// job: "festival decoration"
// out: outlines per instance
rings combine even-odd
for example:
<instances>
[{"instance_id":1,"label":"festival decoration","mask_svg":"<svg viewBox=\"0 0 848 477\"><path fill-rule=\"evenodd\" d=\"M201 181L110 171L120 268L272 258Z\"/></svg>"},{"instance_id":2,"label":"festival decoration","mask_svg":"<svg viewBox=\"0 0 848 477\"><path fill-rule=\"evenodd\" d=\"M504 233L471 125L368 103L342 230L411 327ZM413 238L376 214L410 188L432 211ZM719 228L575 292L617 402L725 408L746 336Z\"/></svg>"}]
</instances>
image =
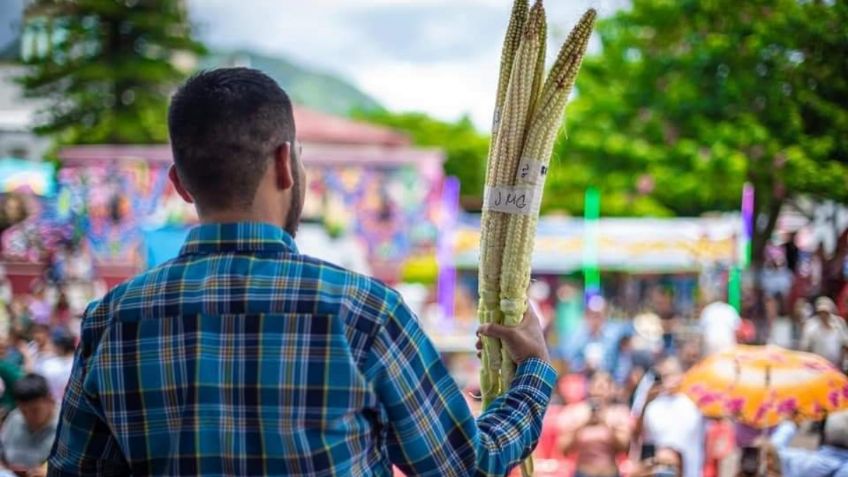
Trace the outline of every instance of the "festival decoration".
<instances>
[{"instance_id":1,"label":"festival decoration","mask_svg":"<svg viewBox=\"0 0 848 477\"><path fill-rule=\"evenodd\" d=\"M51 196L55 193L54 169L53 164L46 162L40 162L11 158L2 158L0 162L0 193L21 192L27 192L42 196Z\"/></svg>"},{"instance_id":2,"label":"festival decoration","mask_svg":"<svg viewBox=\"0 0 848 477\"><path fill-rule=\"evenodd\" d=\"M711 355L687 372L681 384L681 391L691 398L707 417L718 418L730 418L755 428L770 428L786 420L821 420L826 414L848 408L848 378L825 359L816 355L786 350L777 346L740 346Z\"/></svg>"}]
</instances>

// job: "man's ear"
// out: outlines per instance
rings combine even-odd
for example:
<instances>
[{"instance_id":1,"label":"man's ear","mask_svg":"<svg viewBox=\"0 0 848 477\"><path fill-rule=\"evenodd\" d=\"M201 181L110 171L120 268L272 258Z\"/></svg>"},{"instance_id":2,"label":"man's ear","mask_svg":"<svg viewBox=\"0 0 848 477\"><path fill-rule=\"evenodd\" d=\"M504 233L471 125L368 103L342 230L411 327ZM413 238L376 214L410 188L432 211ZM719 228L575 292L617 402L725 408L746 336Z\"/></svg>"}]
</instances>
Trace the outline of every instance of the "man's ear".
<instances>
[{"instance_id":1,"label":"man's ear","mask_svg":"<svg viewBox=\"0 0 848 477\"><path fill-rule=\"evenodd\" d=\"M292 146L290 142L286 142L275 150L273 161L274 161L275 183L278 188L284 190L292 188L294 184L294 173L291 160Z\"/></svg>"},{"instance_id":2,"label":"man's ear","mask_svg":"<svg viewBox=\"0 0 848 477\"><path fill-rule=\"evenodd\" d=\"M176 190L181 197L188 203L194 203L194 199L182 183L174 164L172 164L169 169L169 177Z\"/></svg>"}]
</instances>

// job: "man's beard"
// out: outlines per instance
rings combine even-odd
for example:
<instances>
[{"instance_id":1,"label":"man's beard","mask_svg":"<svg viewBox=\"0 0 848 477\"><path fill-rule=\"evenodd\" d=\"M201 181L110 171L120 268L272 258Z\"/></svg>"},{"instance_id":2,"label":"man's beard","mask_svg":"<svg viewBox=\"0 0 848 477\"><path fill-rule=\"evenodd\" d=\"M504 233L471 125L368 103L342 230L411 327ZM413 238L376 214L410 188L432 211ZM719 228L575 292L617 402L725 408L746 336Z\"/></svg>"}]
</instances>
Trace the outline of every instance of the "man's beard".
<instances>
[{"instance_id":1,"label":"man's beard","mask_svg":"<svg viewBox=\"0 0 848 477\"><path fill-rule=\"evenodd\" d=\"M298 229L303 207L303 199L301 193L301 182L300 178L295 178L291 193L291 201L288 213L285 220L284 230L293 237L295 237Z\"/></svg>"}]
</instances>

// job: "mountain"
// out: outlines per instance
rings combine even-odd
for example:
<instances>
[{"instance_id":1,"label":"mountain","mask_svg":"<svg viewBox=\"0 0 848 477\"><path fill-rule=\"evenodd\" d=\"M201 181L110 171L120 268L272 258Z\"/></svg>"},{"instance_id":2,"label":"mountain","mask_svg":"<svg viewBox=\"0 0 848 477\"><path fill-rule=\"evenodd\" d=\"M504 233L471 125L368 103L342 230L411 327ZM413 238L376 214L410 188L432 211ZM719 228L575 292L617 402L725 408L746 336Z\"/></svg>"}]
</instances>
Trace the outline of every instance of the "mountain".
<instances>
[{"instance_id":1,"label":"mountain","mask_svg":"<svg viewBox=\"0 0 848 477\"><path fill-rule=\"evenodd\" d=\"M20 43L20 37L18 37L13 40L5 45L0 46L0 63L6 62L11 63L17 63L19 59L19 54L21 46Z\"/></svg>"},{"instance_id":2,"label":"mountain","mask_svg":"<svg viewBox=\"0 0 848 477\"><path fill-rule=\"evenodd\" d=\"M17 59L20 48L19 27L21 20L23 9L23 0L0 0L0 62L13 62Z\"/></svg>"},{"instance_id":3,"label":"mountain","mask_svg":"<svg viewBox=\"0 0 848 477\"><path fill-rule=\"evenodd\" d=\"M245 50L235 51L213 51L200 59L199 68L208 68L234 66L247 66L261 70L277 81L287 92L295 103L323 112L336 115L347 116L354 111L372 111L384 109L378 102L349 83L334 75L310 70L292 63L282 58L268 56Z\"/></svg>"}]
</instances>

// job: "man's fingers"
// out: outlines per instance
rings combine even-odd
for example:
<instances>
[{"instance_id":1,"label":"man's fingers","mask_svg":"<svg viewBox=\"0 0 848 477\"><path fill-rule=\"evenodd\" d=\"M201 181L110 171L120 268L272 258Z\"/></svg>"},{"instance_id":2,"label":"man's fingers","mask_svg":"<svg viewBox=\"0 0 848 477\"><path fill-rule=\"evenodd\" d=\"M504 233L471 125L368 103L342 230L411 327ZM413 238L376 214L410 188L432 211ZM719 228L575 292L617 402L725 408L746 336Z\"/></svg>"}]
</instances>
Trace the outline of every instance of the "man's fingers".
<instances>
[{"instance_id":1,"label":"man's fingers","mask_svg":"<svg viewBox=\"0 0 848 477\"><path fill-rule=\"evenodd\" d=\"M478 332L482 335L489 337L503 339L511 334L509 328L502 325L494 324L484 324L479 327Z\"/></svg>"},{"instance_id":2,"label":"man's fingers","mask_svg":"<svg viewBox=\"0 0 848 477\"><path fill-rule=\"evenodd\" d=\"M536 319L539 319L541 315L540 308L539 310L538 303L534 300L528 300L528 309Z\"/></svg>"},{"instance_id":3,"label":"man's fingers","mask_svg":"<svg viewBox=\"0 0 848 477\"><path fill-rule=\"evenodd\" d=\"M525 327L534 325L536 323L540 323L540 318L539 320L540 312L538 306L536 302L532 300L528 300L528 306L523 318L519 326Z\"/></svg>"}]
</instances>

